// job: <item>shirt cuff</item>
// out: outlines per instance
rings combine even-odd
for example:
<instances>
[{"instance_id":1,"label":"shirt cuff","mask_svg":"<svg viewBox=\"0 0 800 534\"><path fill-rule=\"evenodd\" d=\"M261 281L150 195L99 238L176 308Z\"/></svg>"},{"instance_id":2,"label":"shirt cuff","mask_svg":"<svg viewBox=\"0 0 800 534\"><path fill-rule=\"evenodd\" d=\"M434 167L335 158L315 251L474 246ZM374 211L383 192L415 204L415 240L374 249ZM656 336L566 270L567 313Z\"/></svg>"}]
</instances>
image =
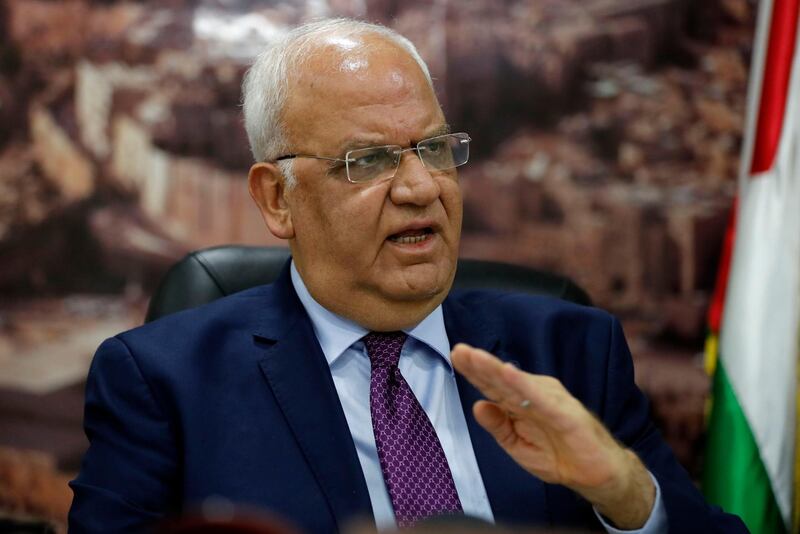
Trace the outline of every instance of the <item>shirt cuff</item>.
<instances>
[{"instance_id":1,"label":"shirt cuff","mask_svg":"<svg viewBox=\"0 0 800 534\"><path fill-rule=\"evenodd\" d=\"M593 507L595 514L608 534L666 534L668 525L666 513L661 495L660 487L655 477L648 471L649 474L655 486L656 492L653 506L648 519L641 529L633 530L622 530L615 528L608 523L597 510Z\"/></svg>"}]
</instances>

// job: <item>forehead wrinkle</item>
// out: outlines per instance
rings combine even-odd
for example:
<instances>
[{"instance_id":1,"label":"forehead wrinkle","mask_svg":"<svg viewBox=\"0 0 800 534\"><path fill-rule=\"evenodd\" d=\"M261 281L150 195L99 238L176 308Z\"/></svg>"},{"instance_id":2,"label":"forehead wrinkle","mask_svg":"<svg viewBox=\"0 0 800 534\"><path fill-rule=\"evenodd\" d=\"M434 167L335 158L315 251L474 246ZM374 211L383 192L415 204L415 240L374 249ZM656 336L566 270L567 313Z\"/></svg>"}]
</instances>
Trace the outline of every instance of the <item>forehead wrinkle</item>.
<instances>
[{"instance_id":1,"label":"forehead wrinkle","mask_svg":"<svg viewBox=\"0 0 800 534\"><path fill-rule=\"evenodd\" d=\"M375 121L370 124L366 124L363 130L350 135L348 139L342 140L341 147L347 150L372 146L397 145L404 147L413 145L421 140L450 133L450 126L445 120L437 103L435 109L429 110L433 113L422 116L410 117L410 121L399 121L391 125L382 124L381 121L386 112L380 104L368 106L360 106L359 111L369 114L372 107L379 108L374 113Z\"/></svg>"},{"instance_id":2,"label":"forehead wrinkle","mask_svg":"<svg viewBox=\"0 0 800 534\"><path fill-rule=\"evenodd\" d=\"M449 124L444 123L431 129L426 129L424 134L418 138L410 138L403 142L388 141L387 138L393 137L391 134L387 135L382 133L358 135L352 136L348 139L343 140L341 144L337 149L342 155L348 151L353 150L391 145L397 145L405 148L416 145L420 141L430 138L451 133L451 128ZM399 134L394 135L399 137Z\"/></svg>"},{"instance_id":3,"label":"forehead wrinkle","mask_svg":"<svg viewBox=\"0 0 800 534\"><path fill-rule=\"evenodd\" d=\"M303 124L303 128L307 129L313 124L323 124L339 120L345 123L359 123L362 127L360 132L354 132L353 138L383 144L392 144L447 133L449 129L437 100L433 94L426 94L421 91L400 95L387 95L382 92L364 91L358 87L354 88L345 88L328 79L323 79L319 84L312 80L301 85L294 91L287 109L291 109L293 122ZM385 116L400 110L401 119L391 124L385 123Z\"/></svg>"}]
</instances>

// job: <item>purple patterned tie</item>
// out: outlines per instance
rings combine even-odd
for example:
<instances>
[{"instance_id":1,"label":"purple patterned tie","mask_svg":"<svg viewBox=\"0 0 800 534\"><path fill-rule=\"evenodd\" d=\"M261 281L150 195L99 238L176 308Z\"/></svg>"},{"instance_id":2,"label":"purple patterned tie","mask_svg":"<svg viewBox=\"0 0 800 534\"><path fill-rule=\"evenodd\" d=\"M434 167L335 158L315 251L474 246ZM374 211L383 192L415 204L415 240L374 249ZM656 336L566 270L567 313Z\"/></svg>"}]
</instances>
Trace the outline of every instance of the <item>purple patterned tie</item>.
<instances>
[{"instance_id":1,"label":"purple patterned tie","mask_svg":"<svg viewBox=\"0 0 800 534\"><path fill-rule=\"evenodd\" d=\"M462 508L446 458L433 426L398 368L399 357L407 335L401 332L372 332L363 338L371 363L370 403L373 427L378 455L399 528L411 526L418 520L435 515L460 513Z\"/></svg>"}]
</instances>

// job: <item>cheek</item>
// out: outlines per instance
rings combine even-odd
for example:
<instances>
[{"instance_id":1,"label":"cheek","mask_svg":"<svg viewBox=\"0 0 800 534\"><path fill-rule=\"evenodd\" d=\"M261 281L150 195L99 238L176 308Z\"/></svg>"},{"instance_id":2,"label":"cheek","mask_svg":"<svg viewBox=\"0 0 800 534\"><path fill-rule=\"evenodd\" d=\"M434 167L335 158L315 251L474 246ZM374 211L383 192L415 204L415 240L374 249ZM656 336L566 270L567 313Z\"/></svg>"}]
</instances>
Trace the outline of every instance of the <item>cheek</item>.
<instances>
[{"instance_id":1,"label":"cheek","mask_svg":"<svg viewBox=\"0 0 800 534\"><path fill-rule=\"evenodd\" d=\"M336 205L325 198L330 196L310 189L298 184L291 196L290 207L297 243L305 249L307 254L324 251L333 238L339 233L333 224L337 221L336 211Z\"/></svg>"},{"instance_id":2,"label":"cheek","mask_svg":"<svg viewBox=\"0 0 800 534\"><path fill-rule=\"evenodd\" d=\"M460 233L463 212L463 207L460 187L455 180L450 180L442 184L442 203L448 218L450 226L457 237Z\"/></svg>"},{"instance_id":3,"label":"cheek","mask_svg":"<svg viewBox=\"0 0 800 534\"><path fill-rule=\"evenodd\" d=\"M322 192L321 190L302 199L305 227L298 230L310 230L314 237L315 245L318 250L325 250L332 254L341 254L348 257L348 262L353 262L356 258L369 256L365 250L375 242L375 238L379 233L379 221L384 197L377 191L370 190L354 191L350 189L343 191L336 188Z\"/></svg>"},{"instance_id":4,"label":"cheek","mask_svg":"<svg viewBox=\"0 0 800 534\"><path fill-rule=\"evenodd\" d=\"M346 226L349 230L350 237L353 241L352 247L361 249L371 246L380 232L380 220L386 195L377 188L371 188L358 191L339 199L339 203L333 216L338 220L340 225Z\"/></svg>"}]
</instances>

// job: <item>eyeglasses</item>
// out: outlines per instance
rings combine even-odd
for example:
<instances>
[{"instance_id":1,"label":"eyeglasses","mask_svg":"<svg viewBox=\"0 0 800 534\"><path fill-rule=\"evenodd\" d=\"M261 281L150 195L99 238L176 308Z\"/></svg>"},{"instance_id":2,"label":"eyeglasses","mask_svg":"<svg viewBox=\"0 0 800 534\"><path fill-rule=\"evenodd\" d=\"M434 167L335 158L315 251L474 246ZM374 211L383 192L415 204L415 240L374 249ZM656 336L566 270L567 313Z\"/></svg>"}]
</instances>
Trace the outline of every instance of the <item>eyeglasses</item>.
<instances>
[{"instance_id":1,"label":"eyeglasses","mask_svg":"<svg viewBox=\"0 0 800 534\"><path fill-rule=\"evenodd\" d=\"M471 139L467 133L454 133L429 138L418 142L415 146L404 148L398 145L388 145L347 151L343 158L338 158L301 154L291 154L278 157L275 161L299 158L311 158L344 163L348 181L352 183L360 183L393 178L397 171L403 153L409 151L416 152L425 168L431 172L448 170L466 164L469 158L469 144Z\"/></svg>"}]
</instances>

